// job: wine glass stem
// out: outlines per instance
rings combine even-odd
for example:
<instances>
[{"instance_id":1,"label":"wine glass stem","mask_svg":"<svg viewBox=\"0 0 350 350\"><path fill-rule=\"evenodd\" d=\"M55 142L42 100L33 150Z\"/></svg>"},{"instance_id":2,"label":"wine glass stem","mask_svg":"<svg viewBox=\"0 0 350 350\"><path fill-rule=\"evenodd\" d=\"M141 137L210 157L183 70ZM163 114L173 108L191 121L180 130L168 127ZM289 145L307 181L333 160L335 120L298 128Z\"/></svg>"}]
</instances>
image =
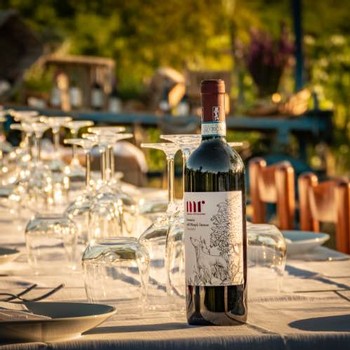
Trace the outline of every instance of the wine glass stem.
<instances>
[{"instance_id":1,"label":"wine glass stem","mask_svg":"<svg viewBox=\"0 0 350 350\"><path fill-rule=\"evenodd\" d=\"M55 153L58 154L59 152L59 129L53 129L54 145Z\"/></svg>"},{"instance_id":2,"label":"wine glass stem","mask_svg":"<svg viewBox=\"0 0 350 350\"><path fill-rule=\"evenodd\" d=\"M101 177L103 182L105 183L106 181L107 176L106 175L106 166L107 168L106 159L106 148L101 154L101 166L100 164L101 170Z\"/></svg>"},{"instance_id":3,"label":"wine glass stem","mask_svg":"<svg viewBox=\"0 0 350 350\"><path fill-rule=\"evenodd\" d=\"M115 165L114 152L113 145L110 145L108 148L109 167L108 169L109 175L109 179L113 179L115 170Z\"/></svg>"},{"instance_id":4,"label":"wine glass stem","mask_svg":"<svg viewBox=\"0 0 350 350\"><path fill-rule=\"evenodd\" d=\"M72 159L71 164L78 165L80 164L77 151L77 145L75 144L73 144L72 149L73 154L72 155ZM72 129L71 130L72 138L77 138L78 132L78 130Z\"/></svg>"},{"instance_id":5,"label":"wine glass stem","mask_svg":"<svg viewBox=\"0 0 350 350\"><path fill-rule=\"evenodd\" d=\"M27 135L27 144L28 152L30 156L31 159L34 159L33 146L34 148L34 135L29 133Z\"/></svg>"},{"instance_id":6,"label":"wine glass stem","mask_svg":"<svg viewBox=\"0 0 350 350\"><path fill-rule=\"evenodd\" d=\"M41 157L41 152L40 137L36 135L34 135L33 141L34 139L35 156L34 162L37 163L40 161Z\"/></svg>"},{"instance_id":7,"label":"wine glass stem","mask_svg":"<svg viewBox=\"0 0 350 350\"><path fill-rule=\"evenodd\" d=\"M113 179L115 171L115 166L114 151L113 146L110 146L110 153L109 157L110 155L110 159L111 175L111 179Z\"/></svg>"},{"instance_id":8,"label":"wine glass stem","mask_svg":"<svg viewBox=\"0 0 350 350\"><path fill-rule=\"evenodd\" d=\"M168 184L167 189L168 187L168 206L174 202L174 158L172 157L168 157L167 160L167 170Z\"/></svg>"},{"instance_id":9,"label":"wine glass stem","mask_svg":"<svg viewBox=\"0 0 350 350\"><path fill-rule=\"evenodd\" d=\"M77 155L77 145L73 144L72 149L72 154L73 152L71 164L77 164L79 161Z\"/></svg>"},{"instance_id":10,"label":"wine glass stem","mask_svg":"<svg viewBox=\"0 0 350 350\"><path fill-rule=\"evenodd\" d=\"M85 159L86 157L86 169L85 178L86 188L89 188L91 179L91 156L90 152L86 152Z\"/></svg>"}]
</instances>

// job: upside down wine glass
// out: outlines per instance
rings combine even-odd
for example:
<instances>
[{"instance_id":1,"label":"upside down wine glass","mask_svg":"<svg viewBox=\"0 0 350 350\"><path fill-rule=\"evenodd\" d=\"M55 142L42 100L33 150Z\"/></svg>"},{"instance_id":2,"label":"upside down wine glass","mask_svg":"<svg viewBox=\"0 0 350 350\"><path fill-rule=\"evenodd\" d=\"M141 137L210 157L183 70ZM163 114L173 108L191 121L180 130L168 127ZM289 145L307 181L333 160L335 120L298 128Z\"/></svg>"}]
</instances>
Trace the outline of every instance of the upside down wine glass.
<instances>
[{"instance_id":1,"label":"upside down wine glass","mask_svg":"<svg viewBox=\"0 0 350 350\"><path fill-rule=\"evenodd\" d=\"M52 128L53 140L54 146L55 158L51 160L50 164L50 168L53 172L54 171L62 172L64 168L64 164L61 158L59 147L59 134L60 128L73 119L71 118L73 117L65 116L41 116L40 121L48 126L48 129Z\"/></svg>"},{"instance_id":2,"label":"upside down wine glass","mask_svg":"<svg viewBox=\"0 0 350 350\"><path fill-rule=\"evenodd\" d=\"M184 220L183 209L183 204L181 203L175 215L171 221L169 227L166 244L165 262L166 278L166 289L172 304L176 306L177 309L182 310L182 306L185 295L184 274L184 258L183 235ZM183 167L183 175L186 162L191 153L198 147L201 141L201 134L175 134L173 135L161 135L161 138L170 141L179 147L182 153Z\"/></svg>"},{"instance_id":3,"label":"upside down wine glass","mask_svg":"<svg viewBox=\"0 0 350 350\"><path fill-rule=\"evenodd\" d=\"M174 158L179 148L175 143L142 143L141 147L161 150L166 154L168 183L168 204L166 212L159 216L155 222L142 233L139 240L147 249L149 253L151 262L150 267L150 278L149 299L150 309L157 310L169 309L169 305L166 293L166 273L165 268L166 242L169 229L169 224L175 210L174 199Z\"/></svg>"},{"instance_id":4,"label":"upside down wine glass","mask_svg":"<svg viewBox=\"0 0 350 350\"><path fill-rule=\"evenodd\" d=\"M129 195L123 191L120 185L118 176L116 176L115 169L115 160L114 147L116 143L123 140L132 138L134 136L130 133L122 133L125 131L125 127L121 126L96 126L88 128L88 131L96 135L100 139L105 139L104 151L101 155L102 164L101 167L105 169L104 175L109 186L114 192L122 206L122 229L123 235L133 235L138 222L137 218L139 213L137 202Z\"/></svg>"},{"instance_id":5,"label":"upside down wine glass","mask_svg":"<svg viewBox=\"0 0 350 350\"><path fill-rule=\"evenodd\" d=\"M85 177L85 171L81 165L78 157L77 150L77 146L81 146L81 144L77 144L76 142L71 143L73 153L71 161L69 165L65 167L64 172L68 175L71 180L77 179L78 180ZM72 120L63 125L70 130L71 134L73 140L77 140L79 130L85 127L93 126L94 122L87 120Z\"/></svg>"},{"instance_id":6,"label":"upside down wine glass","mask_svg":"<svg viewBox=\"0 0 350 350\"><path fill-rule=\"evenodd\" d=\"M125 127L119 126L95 126L88 128L88 132L100 136L105 135L105 138L109 139L111 142L107 143L105 150L104 161L106 162L105 166L106 170L105 176L106 175L110 182L114 182L115 168L114 147L114 143L121 140L130 138L134 135L130 134L122 133L125 131ZM117 135L121 135L116 138L114 137Z\"/></svg>"},{"instance_id":7,"label":"upside down wine glass","mask_svg":"<svg viewBox=\"0 0 350 350\"><path fill-rule=\"evenodd\" d=\"M142 143L140 147L160 150L164 152L166 156L167 170L167 186L168 196L167 211L168 215L173 214L174 210L174 160L175 156L179 149L178 145L171 143L162 143Z\"/></svg>"},{"instance_id":8,"label":"upside down wine glass","mask_svg":"<svg viewBox=\"0 0 350 350\"><path fill-rule=\"evenodd\" d=\"M172 135L161 135L160 137L165 140L167 140L177 145L180 150L181 148L183 163L183 174L184 172L184 168L187 160L190 155L193 151L195 149L199 146L201 139L201 135L199 134L176 134Z\"/></svg>"},{"instance_id":9,"label":"upside down wine glass","mask_svg":"<svg viewBox=\"0 0 350 350\"><path fill-rule=\"evenodd\" d=\"M34 121L25 121L23 125L27 128L31 128L33 132L34 139L33 161L27 171L27 175L25 180L26 184L26 191L29 196L28 200L29 206L38 210L43 209L47 204L48 197L52 189L50 183L52 179L52 175L50 170L41 160L41 140L44 133L48 128L46 124L36 120Z\"/></svg>"},{"instance_id":10,"label":"upside down wine glass","mask_svg":"<svg viewBox=\"0 0 350 350\"><path fill-rule=\"evenodd\" d=\"M89 218L89 214L92 203L93 194L93 190L91 184L91 151L95 144L92 140L84 139L66 139L63 143L82 147L85 154L86 163L85 178L85 190L67 207L65 211L66 215L70 218L77 224L78 230L78 245L82 245L85 246L88 241Z\"/></svg>"},{"instance_id":11,"label":"upside down wine glass","mask_svg":"<svg viewBox=\"0 0 350 350\"><path fill-rule=\"evenodd\" d=\"M97 143L101 156L101 174L102 180L92 201L92 206L90 212L89 239L100 239L117 236L130 235L133 229L133 225L137 219L137 209L133 202L127 203L120 192L114 190L112 181L114 172L113 165L110 158L115 154L110 151L115 143L124 139L131 138L133 134L105 134L84 134L83 137L93 140Z\"/></svg>"}]
</instances>

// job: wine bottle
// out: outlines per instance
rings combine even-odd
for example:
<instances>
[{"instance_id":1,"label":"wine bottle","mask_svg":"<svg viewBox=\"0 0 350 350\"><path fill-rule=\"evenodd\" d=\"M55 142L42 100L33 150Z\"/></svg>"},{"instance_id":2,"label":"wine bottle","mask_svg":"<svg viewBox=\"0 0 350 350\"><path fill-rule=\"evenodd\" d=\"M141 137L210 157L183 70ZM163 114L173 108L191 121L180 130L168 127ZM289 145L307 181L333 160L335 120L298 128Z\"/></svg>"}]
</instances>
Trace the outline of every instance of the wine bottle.
<instances>
[{"instance_id":1,"label":"wine bottle","mask_svg":"<svg viewBox=\"0 0 350 350\"><path fill-rule=\"evenodd\" d=\"M82 106L82 92L80 88L77 83L77 80L74 75L73 77L69 88L69 93L70 105L73 110L79 110Z\"/></svg>"},{"instance_id":2,"label":"wine bottle","mask_svg":"<svg viewBox=\"0 0 350 350\"><path fill-rule=\"evenodd\" d=\"M104 92L102 87L98 79L97 72L96 75L91 87L91 108L98 111L103 109L104 105Z\"/></svg>"},{"instance_id":3,"label":"wine bottle","mask_svg":"<svg viewBox=\"0 0 350 350\"><path fill-rule=\"evenodd\" d=\"M110 95L109 93L108 102L108 111L114 113L120 113L122 109L122 104L116 81L113 81L112 85L112 89Z\"/></svg>"},{"instance_id":4,"label":"wine bottle","mask_svg":"<svg viewBox=\"0 0 350 350\"><path fill-rule=\"evenodd\" d=\"M184 183L185 243L186 289L188 323L196 325L232 325L244 323L247 317L247 265L246 261L247 241L246 235L244 165L238 153L229 146L226 141L225 106L225 85L223 80L204 80L201 84L202 114L201 132L202 136L201 144L191 155L186 163Z\"/></svg>"}]
</instances>

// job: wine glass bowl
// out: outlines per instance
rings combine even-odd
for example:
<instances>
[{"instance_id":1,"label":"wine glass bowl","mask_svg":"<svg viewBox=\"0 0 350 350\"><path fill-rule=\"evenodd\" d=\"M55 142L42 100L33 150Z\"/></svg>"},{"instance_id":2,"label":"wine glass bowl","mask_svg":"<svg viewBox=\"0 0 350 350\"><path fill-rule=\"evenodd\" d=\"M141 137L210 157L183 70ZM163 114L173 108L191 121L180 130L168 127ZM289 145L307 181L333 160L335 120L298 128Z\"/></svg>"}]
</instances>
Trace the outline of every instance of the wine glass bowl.
<instances>
[{"instance_id":1,"label":"wine glass bowl","mask_svg":"<svg viewBox=\"0 0 350 350\"><path fill-rule=\"evenodd\" d=\"M48 126L48 129L52 129L54 149L55 151L55 158L50 161L50 167L53 171L57 171L62 172L64 168L64 164L61 158L60 149L59 144L60 146L60 133L59 135L60 128L72 120L72 117L68 116L40 116L40 121Z\"/></svg>"},{"instance_id":2,"label":"wine glass bowl","mask_svg":"<svg viewBox=\"0 0 350 350\"><path fill-rule=\"evenodd\" d=\"M63 215L36 214L28 223L25 230L25 237L28 256L28 261L30 265L36 273L47 273L51 274L61 270L65 271L76 268L76 239L77 229L75 224L67 217Z\"/></svg>"},{"instance_id":3,"label":"wine glass bowl","mask_svg":"<svg viewBox=\"0 0 350 350\"><path fill-rule=\"evenodd\" d=\"M123 314L123 317L130 317L130 309L139 314L144 310L147 294L149 262L149 257L146 249L135 238L113 238L90 242L83 255L82 260L85 288L89 302L101 302L117 306L119 315Z\"/></svg>"},{"instance_id":4,"label":"wine glass bowl","mask_svg":"<svg viewBox=\"0 0 350 350\"><path fill-rule=\"evenodd\" d=\"M247 227L248 247L247 251L249 274L249 284L252 292L270 292L281 291L286 261L286 243L282 234L276 226L268 224L253 224L249 223Z\"/></svg>"}]
</instances>

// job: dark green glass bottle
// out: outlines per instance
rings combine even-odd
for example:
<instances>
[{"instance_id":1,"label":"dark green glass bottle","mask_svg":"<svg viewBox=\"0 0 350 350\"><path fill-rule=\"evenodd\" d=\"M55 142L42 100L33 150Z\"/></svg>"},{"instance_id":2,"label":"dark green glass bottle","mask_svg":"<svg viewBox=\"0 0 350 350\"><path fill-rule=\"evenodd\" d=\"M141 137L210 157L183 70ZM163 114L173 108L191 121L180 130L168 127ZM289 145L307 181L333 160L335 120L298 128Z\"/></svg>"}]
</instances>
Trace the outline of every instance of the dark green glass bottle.
<instances>
[{"instance_id":1,"label":"dark green glass bottle","mask_svg":"<svg viewBox=\"0 0 350 350\"><path fill-rule=\"evenodd\" d=\"M202 325L232 325L244 323L247 317L247 242L246 232L244 164L238 153L229 146L226 141L225 106L225 86L223 80L206 80L201 82L202 114L202 142L189 158L185 167L185 192L184 196L185 230L187 316L189 324Z\"/></svg>"}]
</instances>

